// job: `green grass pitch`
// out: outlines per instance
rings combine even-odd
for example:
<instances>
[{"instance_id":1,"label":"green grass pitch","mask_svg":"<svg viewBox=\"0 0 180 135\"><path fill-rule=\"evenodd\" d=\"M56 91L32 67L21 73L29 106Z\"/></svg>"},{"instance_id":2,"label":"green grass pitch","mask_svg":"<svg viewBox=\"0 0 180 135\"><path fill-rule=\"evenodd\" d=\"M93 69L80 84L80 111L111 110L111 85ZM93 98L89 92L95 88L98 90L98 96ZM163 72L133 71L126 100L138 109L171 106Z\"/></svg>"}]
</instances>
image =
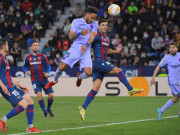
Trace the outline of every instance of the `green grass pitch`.
<instances>
[{"instance_id":1,"label":"green grass pitch","mask_svg":"<svg viewBox=\"0 0 180 135\"><path fill-rule=\"evenodd\" d=\"M33 97L35 104L35 109L34 126L41 130L46 131L41 135L105 135L180 135L179 128L180 122L180 118L176 117L167 119L163 119L160 121L152 118L156 118L156 108L164 105L171 97L96 97L92 103L89 106L86 112L85 121L81 120L78 110L78 106L83 104L86 97L55 97L54 102L52 109L55 114L54 118L49 117L45 118L43 115L42 111L37 103L37 98ZM26 115L24 111L23 113L9 120L6 125L7 134L11 134L24 133L27 127ZM0 100L0 117L6 114L12 108L6 100L1 97ZM178 116L179 108L179 104L177 103L163 114L164 117L174 116ZM110 125L112 124L109 123L119 123ZM45 101L48 99L44 97ZM138 120L145 120L143 121L136 121ZM104 124L110 124L105 126ZM1 131L0 134L4 134ZM128 123L121 123L126 122Z\"/></svg>"}]
</instances>

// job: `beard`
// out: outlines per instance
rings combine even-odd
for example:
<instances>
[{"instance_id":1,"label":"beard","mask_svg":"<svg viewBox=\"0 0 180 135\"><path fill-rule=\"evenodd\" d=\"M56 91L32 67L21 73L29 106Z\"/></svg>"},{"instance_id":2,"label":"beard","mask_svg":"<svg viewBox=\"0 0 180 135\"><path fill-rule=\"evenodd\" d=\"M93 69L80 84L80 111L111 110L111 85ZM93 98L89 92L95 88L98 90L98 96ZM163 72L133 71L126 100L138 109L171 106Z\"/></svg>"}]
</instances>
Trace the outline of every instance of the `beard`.
<instances>
[{"instance_id":1,"label":"beard","mask_svg":"<svg viewBox=\"0 0 180 135\"><path fill-rule=\"evenodd\" d=\"M37 51L35 50L33 50L34 53L38 53L38 49Z\"/></svg>"},{"instance_id":2,"label":"beard","mask_svg":"<svg viewBox=\"0 0 180 135\"><path fill-rule=\"evenodd\" d=\"M177 53L178 52L171 52L171 55L175 56Z\"/></svg>"}]
</instances>

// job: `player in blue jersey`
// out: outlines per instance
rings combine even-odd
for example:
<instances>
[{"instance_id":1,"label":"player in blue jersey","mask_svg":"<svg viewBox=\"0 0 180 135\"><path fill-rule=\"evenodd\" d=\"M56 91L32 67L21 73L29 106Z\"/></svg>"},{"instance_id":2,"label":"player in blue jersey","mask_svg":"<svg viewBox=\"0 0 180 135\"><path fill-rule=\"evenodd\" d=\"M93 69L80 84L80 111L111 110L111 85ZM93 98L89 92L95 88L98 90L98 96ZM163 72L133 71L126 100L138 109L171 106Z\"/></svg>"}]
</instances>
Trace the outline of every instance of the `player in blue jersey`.
<instances>
[{"instance_id":1,"label":"player in blue jersey","mask_svg":"<svg viewBox=\"0 0 180 135\"><path fill-rule=\"evenodd\" d=\"M6 40L4 39L0 39L0 92L3 97L8 101L10 102L13 107L13 109L3 117L0 121L0 128L4 133L6 132L5 127L7 120L19 114L25 110L26 108L26 113L28 124L28 129L25 131L28 132L42 132L34 127L33 128L34 109L34 102L28 94L25 93L29 91L29 90L18 82L11 78L10 72L10 68L8 62L5 57L8 52L8 44Z\"/></svg>"},{"instance_id":2,"label":"player in blue jersey","mask_svg":"<svg viewBox=\"0 0 180 135\"><path fill-rule=\"evenodd\" d=\"M100 86L106 73L117 75L119 79L127 88L131 96L135 94L141 93L144 90L142 89L138 89L134 88L130 85L121 68L116 67L110 63L106 61L107 59L107 54L113 54L118 53L123 49L121 48L117 48L117 50L113 50L109 48L109 42L110 40L107 34L106 35L107 29L107 20L103 19L99 21L99 30L92 44L92 46L94 53L95 56L93 64L93 88L89 93L83 105L78 108L81 116L81 119L84 120L85 114L85 110L86 110L88 106L94 98L95 96L98 92L100 88Z\"/></svg>"},{"instance_id":3,"label":"player in blue jersey","mask_svg":"<svg viewBox=\"0 0 180 135\"><path fill-rule=\"evenodd\" d=\"M90 45L93 41L97 32L98 24L95 20L97 16L97 9L93 7L89 7L86 12L86 14L83 18L75 19L73 20L69 36L70 40L73 40L73 43L62 60L62 62L56 71L54 78L54 80L47 84L45 88L47 89L51 87L58 82L58 78L60 77L62 73L68 65L72 68L75 63L79 61L80 65L79 70L80 68L80 71L84 70L82 74L77 77L81 79L84 78L86 78L91 75L92 71L92 64L90 50ZM79 86L79 84L76 85Z\"/></svg>"},{"instance_id":4,"label":"player in blue jersey","mask_svg":"<svg viewBox=\"0 0 180 135\"><path fill-rule=\"evenodd\" d=\"M31 77L32 85L36 95L37 95L38 101L39 104L44 113L44 115L46 118L48 113L51 117L54 117L54 115L51 109L51 105L53 104L54 91L50 88L46 90L45 89L45 85L49 82L47 78L48 77L51 70L51 67L46 56L45 55L38 52L39 50L39 46L38 42L34 41L31 46L32 54L28 55L25 60L25 63L23 67L23 71L27 74L25 75L31 75ZM42 95L42 89L44 90L45 94L49 95L48 96L48 101L47 99L48 106L47 104L47 109L46 109L44 101Z\"/></svg>"},{"instance_id":5,"label":"player in blue jersey","mask_svg":"<svg viewBox=\"0 0 180 135\"><path fill-rule=\"evenodd\" d=\"M173 99L168 100L165 105L161 108L157 108L157 112L158 120L161 120L161 118L163 114L164 111L172 106L176 103L178 102L180 95L180 53L176 51L178 51L178 49L176 43L170 43L169 48L170 54L167 55L163 57L163 58L159 64L156 68L154 72L153 77L150 83L151 83L151 85L155 84L155 78L161 67L167 66L168 70L168 82L172 92L173 97L171 98ZM180 118L180 114L179 112L179 116Z\"/></svg>"}]
</instances>

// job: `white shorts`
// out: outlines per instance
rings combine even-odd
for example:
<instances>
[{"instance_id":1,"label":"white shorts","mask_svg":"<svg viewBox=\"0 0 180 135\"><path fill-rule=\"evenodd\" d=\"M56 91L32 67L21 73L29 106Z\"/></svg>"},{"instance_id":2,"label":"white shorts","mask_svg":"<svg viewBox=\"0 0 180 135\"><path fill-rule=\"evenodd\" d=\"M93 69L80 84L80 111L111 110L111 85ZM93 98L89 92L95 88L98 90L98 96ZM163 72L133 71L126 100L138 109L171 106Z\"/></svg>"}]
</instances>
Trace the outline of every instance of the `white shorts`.
<instances>
[{"instance_id":1,"label":"white shorts","mask_svg":"<svg viewBox=\"0 0 180 135\"><path fill-rule=\"evenodd\" d=\"M169 84L169 85L171 89L172 94L178 96L180 96L180 83L172 83L174 84Z\"/></svg>"},{"instance_id":2,"label":"white shorts","mask_svg":"<svg viewBox=\"0 0 180 135\"><path fill-rule=\"evenodd\" d=\"M63 62L67 64L72 68L73 68L74 64L79 61L80 64L79 69L81 72L83 68L87 67L92 68L92 63L90 51L90 47L87 48L85 53L83 54L82 55L81 48L78 44L77 46L73 45L74 46L71 46L69 50L67 52L62 60L62 62Z\"/></svg>"}]
</instances>

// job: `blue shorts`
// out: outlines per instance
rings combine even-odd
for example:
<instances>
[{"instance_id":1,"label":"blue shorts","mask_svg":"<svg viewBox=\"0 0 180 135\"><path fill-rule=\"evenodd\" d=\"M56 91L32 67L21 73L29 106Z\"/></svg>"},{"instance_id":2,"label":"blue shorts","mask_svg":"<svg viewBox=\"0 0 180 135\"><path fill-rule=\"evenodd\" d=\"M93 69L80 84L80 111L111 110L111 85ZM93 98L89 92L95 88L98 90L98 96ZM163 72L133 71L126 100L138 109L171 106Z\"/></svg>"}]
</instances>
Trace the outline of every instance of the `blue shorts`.
<instances>
[{"instance_id":1,"label":"blue shorts","mask_svg":"<svg viewBox=\"0 0 180 135\"><path fill-rule=\"evenodd\" d=\"M10 94L10 96L6 95L3 91L1 87L0 88L0 92L5 99L10 102L13 107L17 106L18 103L22 100L23 100L23 97L25 93L21 90L18 88L14 86L12 87L8 87L8 90Z\"/></svg>"},{"instance_id":2,"label":"blue shorts","mask_svg":"<svg viewBox=\"0 0 180 135\"><path fill-rule=\"evenodd\" d=\"M42 92L42 89L40 88L44 88L43 89L45 93L45 94L54 93L53 89L51 88L46 90L45 87L46 84L49 83L48 79L43 80L45 81L32 81L32 85L35 92L35 94L39 92Z\"/></svg>"},{"instance_id":3,"label":"blue shorts","mask_svg":"<svg viewBox=\"0 0 180 135\"><path fill-rule=\"evenodd\" d=\"M93 63L93 69L92 73L93 77L93 81L97 80L95 79L100 79L102 82L105 75L105 73L107 73L114 69L116 67L110 63L105 61L106 60L100 59L95 59Z\"/></svg>"}]
</instances>

